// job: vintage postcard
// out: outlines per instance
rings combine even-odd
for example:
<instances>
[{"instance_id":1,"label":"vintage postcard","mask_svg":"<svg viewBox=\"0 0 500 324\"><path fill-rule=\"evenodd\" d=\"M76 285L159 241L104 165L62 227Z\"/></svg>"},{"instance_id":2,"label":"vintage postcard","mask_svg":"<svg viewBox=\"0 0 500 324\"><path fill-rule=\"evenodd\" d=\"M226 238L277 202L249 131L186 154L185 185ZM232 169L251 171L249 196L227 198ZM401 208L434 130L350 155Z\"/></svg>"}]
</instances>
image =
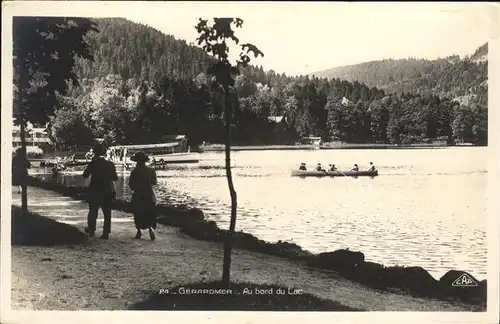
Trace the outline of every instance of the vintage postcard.
<instances>
[{"instance_id":1,"label":"vintage postcard","mask_svg":"<svg viewBox=\"0 0 500 324\"><path fill-rule=\"evenodd\" d=\"M2 112L1 323L121 321L126 322L298 322L497 323L499 314L499 135L500 5L487 3L233 2L5 1L2 5Z\"/></svg>"}]
</instances>

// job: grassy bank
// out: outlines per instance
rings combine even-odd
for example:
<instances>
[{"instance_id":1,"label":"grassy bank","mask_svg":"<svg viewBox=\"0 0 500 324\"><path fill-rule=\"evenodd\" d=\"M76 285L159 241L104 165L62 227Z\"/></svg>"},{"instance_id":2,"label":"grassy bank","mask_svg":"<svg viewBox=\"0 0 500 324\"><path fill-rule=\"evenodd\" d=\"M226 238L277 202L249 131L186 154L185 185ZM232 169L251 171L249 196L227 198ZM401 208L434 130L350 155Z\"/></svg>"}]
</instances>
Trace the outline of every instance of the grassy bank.
<instances>
[{"instance_id":1,"label":"grassy bank","mask_svg":"<svg viewBox=\"0 0 500 324\"><path fill-rule=\"evenodd\" d=\"M415 296L448 300L458 299L463 302L486 307L486 279L480 282L470 274L465 273L478 284L474 287L456 287L451 284L466 272L451 270L437 280L421 267L386 267L378 263L366 262L364 254L356 251L342 250L317 254L313 254L292 243L278 241L274 243L265 242L248 233L238 232L233 235L234 247L266 254L273 255L304 263L312 267L330 270L346 278L360 283L368 287L383 290L399 290ZM205 220L203 212L199 209L181 208L159 205L157 209L159 215L158 222L162 224L178 227L186 234L196 239L215 242L224 242L228 231L218 228L215 222ZM55 183L45 182L31 177L31 185L54 191L78 199L84 199L86 189L81 187L68 187ZM113 203L113 209L131 212L130 202L118 200Z\"/></svg>"},{"instance_id":2,"label":"grassy bank","mask_svg":"<svg viewBox=\"0 0 500 324\"><path fill-rule=\"evenodd\" d=\"M244 282L232 283L229 289L224 289L220 282L202 282L185 285L163 288L146 299L133 305L131 310L192 310L215 311L225 310L234 311L361 311L361 310L342 305L334 301L322 299L294 288L282 287L274 285L267 285Z\"/></svg>"}]
</instances>

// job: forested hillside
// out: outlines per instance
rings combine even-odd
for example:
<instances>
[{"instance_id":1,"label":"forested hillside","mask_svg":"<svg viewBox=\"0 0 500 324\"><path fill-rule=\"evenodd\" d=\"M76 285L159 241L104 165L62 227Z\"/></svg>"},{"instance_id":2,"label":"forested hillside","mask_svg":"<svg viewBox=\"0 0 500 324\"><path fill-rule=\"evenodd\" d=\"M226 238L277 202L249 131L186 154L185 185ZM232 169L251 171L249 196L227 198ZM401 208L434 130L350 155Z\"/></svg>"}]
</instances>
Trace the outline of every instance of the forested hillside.
<instances>
[{"instance_id":1,"label":"forested hillside","mask_svg":"<svg viewBox=\"0 0 500 324\"><path fill-rule=\"evenodd\" d=\"M407 59L374 61L354 65L338 67L315 73L317 77L340 78L351 82L356 81L380 88L387 92L422 94L422 95L431 94L449 98L455 98L464 96L477 95L475 102L485 103L487 99L487 79L488 75L487 60L488 47L486 43L480 47L468 58L461 59L457 55L435 60L430 60L411 58Z\"/></svg>"},{"instance_id":2,"label":"forested hillside","mask_svg":"<svg viewBox=\"0 0 500 324\"><path fill-rule=\"evenodd\" d=\"M82 84L72 88L68 96L60 98L60 105L50 125L51 136L59 145L86 144L94 137L105 137L110 142L125 144L160 142L165 134L187 134L194 145L203 142L222 143L222 97L218 90L213 88L205 72L211 61L201 49L151 28L122 19L97 19L99 32L88 36L95 59L94 63L79 60L77 69ZM321 136L324 141L414 143L437 137L456 138L481 144L486 143L487 127L487 112L485 103L463 104L430 94L387 94L380 89L357 82L304 76L292 77L272 71L264 71L261 67L249 66L237 78L233 93L233 103L238 106L233 139L235 144L259 144L292 143L302 136L312 135ZM285 116L278 124L268 118L272 116Z\"/></svg>"},{"instance_id":3,"label":"forested hillside","mask_svg":"<svg viewBox=\"0 0 500 324\"><path fill-rule=\"evenodd\" d=\"M92 46L95 62L80 60L77 65L80 77L92 79L110 74L119 74L125 79L131 78L136 82L158 78L164 75L181 78L192 78L205 69L209 59L203 50L189 45L183 40L176 39L172 36L164 34L150 27L140 24L131 22L122 18L110 18L106 19L98 19L99 33L88 34L88 42Z\"/></svg>"}]
</instances>

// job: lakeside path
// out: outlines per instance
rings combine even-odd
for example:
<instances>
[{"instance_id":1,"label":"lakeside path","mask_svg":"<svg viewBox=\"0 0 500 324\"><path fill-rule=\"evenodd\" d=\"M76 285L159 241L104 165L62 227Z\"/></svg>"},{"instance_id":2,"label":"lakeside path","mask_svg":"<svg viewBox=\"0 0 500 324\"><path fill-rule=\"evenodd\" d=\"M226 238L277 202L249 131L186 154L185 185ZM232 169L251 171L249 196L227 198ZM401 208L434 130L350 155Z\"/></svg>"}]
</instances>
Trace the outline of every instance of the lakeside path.
<instances>
[{"instance_id":1,"label":"lakeside path","mask_svg":"<svg viewBox=\"0 0 500 324\"><path fill-rule=\"evenodd\" d=\"M18 310L24 309L45 310L124 310L160 289L193 282L219 280L221 275L223 249L221 244L197 240L181 233L175 228L158 224L157 241L150 241L146 231L141 240L133 239L135 231L131 215L123 212L113 211L112 230L109 241L99 239L102 229L102 211L99 215L96 238L91 238L87 244L48 247L34 246L12 246L12 308ZM417 298L406 295L380 292L323 271L309 268L285 259L234 248L232 259L232 280L274 284L302 289L306 292L322 298L333 300L347 306L372 311L464 311L473 310L477 307L460 303ZM43 189L28 187L29 210L60 222L72 225L81 230L86 222L87 204ZM13 193L13 205L20 206L20 195Z\"/></svg>"}]
</instances>

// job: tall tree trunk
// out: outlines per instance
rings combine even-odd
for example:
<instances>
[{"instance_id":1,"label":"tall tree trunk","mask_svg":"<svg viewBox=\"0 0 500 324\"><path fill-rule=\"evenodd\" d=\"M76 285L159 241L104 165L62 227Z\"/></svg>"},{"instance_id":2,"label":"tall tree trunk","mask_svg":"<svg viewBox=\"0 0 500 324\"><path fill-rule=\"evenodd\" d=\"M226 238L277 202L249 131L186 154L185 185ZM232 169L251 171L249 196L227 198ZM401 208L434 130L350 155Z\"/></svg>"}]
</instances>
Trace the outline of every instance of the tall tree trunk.
<instances>
[{"instance_id":1,"label":"tall tree trunk","mask_svg":"<svg viewBox=\"0 0 500 324\"><path fill-rule=\"evenodd\" d=\"M222 284L226 287L230 287L230 277L231 257L233 238L233 234L235 229L237 213L237 195L234 187L232 178L230 154L231 148L231 130L232 114L229 93L229 89L225 89L224 105L225 107L225 164L226 174L231 200L231 215L229 231L228 231L224 247L223 269Z\"/></svg>"},{"instance_id":2,"label":"tall tree trunk","mask_svg":"<svg viewBox=\"0 0 500 324\"><path fill-rule=\"evenodd\" d=\"M25 179L23 179L21 187L22 188L21 197L22 211L27 213L28 209L27 196L27 185ZM21 137L21 142L22 154L27 160L26 139L26 132L24 120L20 125Z\"/></svg>"}]
</instances>

